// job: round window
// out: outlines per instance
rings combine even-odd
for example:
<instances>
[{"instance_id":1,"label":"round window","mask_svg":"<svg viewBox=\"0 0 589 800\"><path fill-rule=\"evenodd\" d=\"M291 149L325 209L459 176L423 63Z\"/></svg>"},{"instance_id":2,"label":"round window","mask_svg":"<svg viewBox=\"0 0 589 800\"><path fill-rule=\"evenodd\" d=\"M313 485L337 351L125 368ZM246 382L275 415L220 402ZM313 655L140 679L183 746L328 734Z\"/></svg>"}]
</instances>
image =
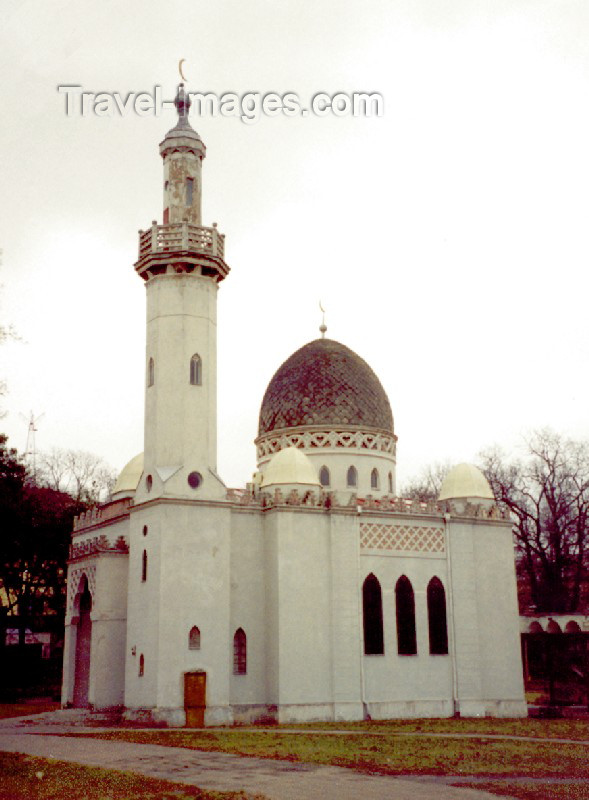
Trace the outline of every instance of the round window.
<instances>
[{"instance_id":1,"label":"round window","mask_svg":"<svg viewBox=\"0 0 589 800\"><path fill-rule=\"evenodd\" d=\"M202 484L203 479L201 474L196 471L192 471L188 476L188 483L191 488L196 489Z\"/></svg>"}]
</instances>

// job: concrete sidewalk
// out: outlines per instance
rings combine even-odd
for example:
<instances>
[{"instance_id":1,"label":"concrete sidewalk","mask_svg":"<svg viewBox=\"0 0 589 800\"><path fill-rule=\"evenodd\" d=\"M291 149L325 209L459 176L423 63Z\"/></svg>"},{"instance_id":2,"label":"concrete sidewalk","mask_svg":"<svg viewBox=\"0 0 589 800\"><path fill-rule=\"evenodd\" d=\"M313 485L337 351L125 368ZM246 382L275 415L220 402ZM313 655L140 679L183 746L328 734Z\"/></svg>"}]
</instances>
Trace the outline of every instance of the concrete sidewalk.
<instances>
[{"instance_id":1,"label":"concrete sidewalk","mask_svg":"<svg viewBox=\"0 0 589 800\"><path fill-rule=\"evenodd\" d=\"M425 782L386 776L367 776L345 768L245 757L235 755L133 743L61 736L29 730L18 724L10 725L5 719L0 730L0 750L21 753L88 765L133 772L217 791L244 791L252 795L261 794L272 800L402 800L495 800L498 796L483 792L446 786L436 782Z\"/></svg>"}]
</instances>

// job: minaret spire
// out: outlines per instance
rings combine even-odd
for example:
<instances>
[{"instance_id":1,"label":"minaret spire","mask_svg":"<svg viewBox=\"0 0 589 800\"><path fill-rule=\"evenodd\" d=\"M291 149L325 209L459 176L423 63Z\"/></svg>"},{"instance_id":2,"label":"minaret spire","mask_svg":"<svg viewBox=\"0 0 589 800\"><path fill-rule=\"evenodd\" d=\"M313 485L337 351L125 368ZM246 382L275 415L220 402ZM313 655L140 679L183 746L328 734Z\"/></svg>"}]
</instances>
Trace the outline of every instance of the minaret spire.
<instances>
[{"instance_id":1,"label":"minaret spire","mask_svg":"<svg viewBox=\"0 0 589 800\"><path fill-rule=\"evenodd\" d=\"M325 323L325 310L322 305L322 304L321 300L319 303L319 307L322 313L322 321L320 326L319 329L321 333L321 338L325 338L325 334L327 330L327 327Z\"/></svg>"},{"instance_id":2,"label":"minaret spire","mask_svg":"<svg viewBox=\"0 0 589 800\"><path fill-rule=\"evenodd\" d=\"M178 87L177 93L174 102L178 115L179 119L177 127L191 127L188 118L191 102L189 94L184 91L184 84L182 81Z\"/></svg>"}]
</instances>

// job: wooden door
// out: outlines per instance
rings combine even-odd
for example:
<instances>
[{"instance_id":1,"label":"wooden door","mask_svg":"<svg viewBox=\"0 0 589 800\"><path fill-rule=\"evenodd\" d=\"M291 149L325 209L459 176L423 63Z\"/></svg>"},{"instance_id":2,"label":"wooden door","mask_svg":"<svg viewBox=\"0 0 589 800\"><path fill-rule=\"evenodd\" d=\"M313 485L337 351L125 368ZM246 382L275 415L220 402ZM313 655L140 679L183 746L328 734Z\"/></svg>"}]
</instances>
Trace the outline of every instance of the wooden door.
<instances>
[{"instance_id":1,"label":"wooden door","mask_svg":"<svg viewBox=\"0 0 589 800\"><path fill-rule=\"evenodd\" d=\"M184 673L184 703L186 714L186 727L204 727L204 716L206 705L206 672Z\"/></svg>"}]
</instances>

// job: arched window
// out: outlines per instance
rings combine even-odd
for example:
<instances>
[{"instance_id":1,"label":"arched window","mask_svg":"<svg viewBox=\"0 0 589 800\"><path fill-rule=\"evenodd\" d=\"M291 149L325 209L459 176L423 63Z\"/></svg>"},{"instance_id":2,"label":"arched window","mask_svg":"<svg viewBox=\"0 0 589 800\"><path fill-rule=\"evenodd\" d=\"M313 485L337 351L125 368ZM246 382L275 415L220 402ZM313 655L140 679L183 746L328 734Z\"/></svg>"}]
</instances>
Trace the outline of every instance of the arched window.
<instances>
[{"instance_id":1,"label":"arched window","mask_svg":"<svg viewBox=\"0 0 589 800\"><path fill-rule=\"evenodd\" d=\"M382 595L380 583L374 574L370 574L365 580L362 588L363 599L364 654L368 655L379 654L384 654L383 620L382 607Z\"/></svg>"},{"instance_id":2,"label":"arched window","mask_svg":"<svg viewBox=\"0 0 589 800\"><path fill-rule=\"evenodd\" d=\"M200 650L200 643L201 637L199 628L197 626L193 626L190 631L189 636L189 650Z\"/></svg>"},{"instance_id":3,"label":"arched window","mask_svg":"<svg viewBox=\"0 0 589 800\"><path fill-rule=\"evenodd\" d=\"M417 653L416 640L415 613L415 602L413 589L411 583L407 577L403 575L398 580L395 588L398 653L401 655L413 655Z\"/></svg>"},{"instance_id":4,"label":"arched window","mask_svg":"<svg viewBox=\"0 0 589 800\"><path fill-rule=\"evenodd\" d=\"M529 627L529 633L536 634L541 634L544 632L542 627L540 623L537 621L532 621Z\"/></svg>"},{"instance_id":5,"label":"arched window","mask_svg":"<svg viewBox=\"0 0 589 800\"><path fill-rule=\"evenodd\" d=\"M150 357L148 364L148 386L153 386L155 381L155 374L154 359Z\"/></svg>"},{"instance_id":6,"label":"arched window","mask_svg":"<svg viewBox=\"0 0 589 800\"><path fill-rule=\"evenodd\" d=\"M139 660L139 667L138 676L141 677L144 675L145 661L144 656L145 655L141 654Z\"/></svg>"},{"instance_id":7,"label":"arched window","mask_svg":"<svg viewBox=\"0 0 589 800\"><path fill-rule=\"evenodd\" d=\"M579 625L576 621L570 620L572 621L567 622L565 629L565 633L581 633L581 629Z\"/></svg>"},{"instance_id":8,"label":"arched window","mask_svg":"<svg viewBox=\"0 0 589 800\"><path fill-rule=\"evenodd\" d=\"M141 579L144 583L147 579L147 565L148 561L147 552L146 550L143 550L142 557L142 577Z\"/></svg>"},{"instance_id":9,"label":"arched window","mask_svg":"<svg viewBox=\"0 0 589 800\"><path fill-rule=\"evenodd\" d=\"M427 600L429 635L429 644L430 654L440 655L448 653L448 639L447 624L445 591L442 583L437 577L433 577L430 581L427 588Z\"/></svg>"},{"instance_id":10,"label":"arched window","mask_svg":"<svg viewBox=\"0 0 589 800\"><path fill-rule=\"evenodd\" d=\"M354 466L350 466L347 472L347 487L357 487L357 471Z\"/></svg>"},{"instance_id":11,"label":"arched window","mask_svg":"<svg viewBox=\"0 0 589 800\"><path fill-rule=\"evenodd\" d=\"M390 495L394 494L393 479L392 472L388 472L388 491Z\"/></svg>"},{"instance_id":12,"label":"arched window","mask_svg":"<svg viewBox=\"0 0 589 800\"><path fill-rule=\"evenodd\" d=\"M234 651L233 674L238 675L244 675L247 671L247 644L246 635L242 628L240 628L235 632L234 639Z\"/></svg>"},{"instance_id":13,"label":"arched window","mask_svg":"<svg viewBox=\"0 0 589 800\"><path fill-rule=\"evenodd\" d=\"M198 354L194 354L191 358L190 363L190 385L202 385L202 362L200 357Z\"/></svg>"},{"instance_id":14,"label":"arched window","mask_svg":"<svg viewBox=\"0 0 589 800\"><path fill-rule=\"evenodd\" d=\"M370 480L371 484L371 489L379 489L379 474L376 468L374 468L371 473L371 478Z\"/></svg>"},{"instance_id":15,"label":"arched window","mask_svg":"<svg viewBox=\"0 0 589 800\"><path fill-rule=\"evenodd\" d=\"M322 466L320 470L319 476L320 482L322 486L330 486L330 474L329 470L326 466Z\"/></svg>"}]
</instances>

